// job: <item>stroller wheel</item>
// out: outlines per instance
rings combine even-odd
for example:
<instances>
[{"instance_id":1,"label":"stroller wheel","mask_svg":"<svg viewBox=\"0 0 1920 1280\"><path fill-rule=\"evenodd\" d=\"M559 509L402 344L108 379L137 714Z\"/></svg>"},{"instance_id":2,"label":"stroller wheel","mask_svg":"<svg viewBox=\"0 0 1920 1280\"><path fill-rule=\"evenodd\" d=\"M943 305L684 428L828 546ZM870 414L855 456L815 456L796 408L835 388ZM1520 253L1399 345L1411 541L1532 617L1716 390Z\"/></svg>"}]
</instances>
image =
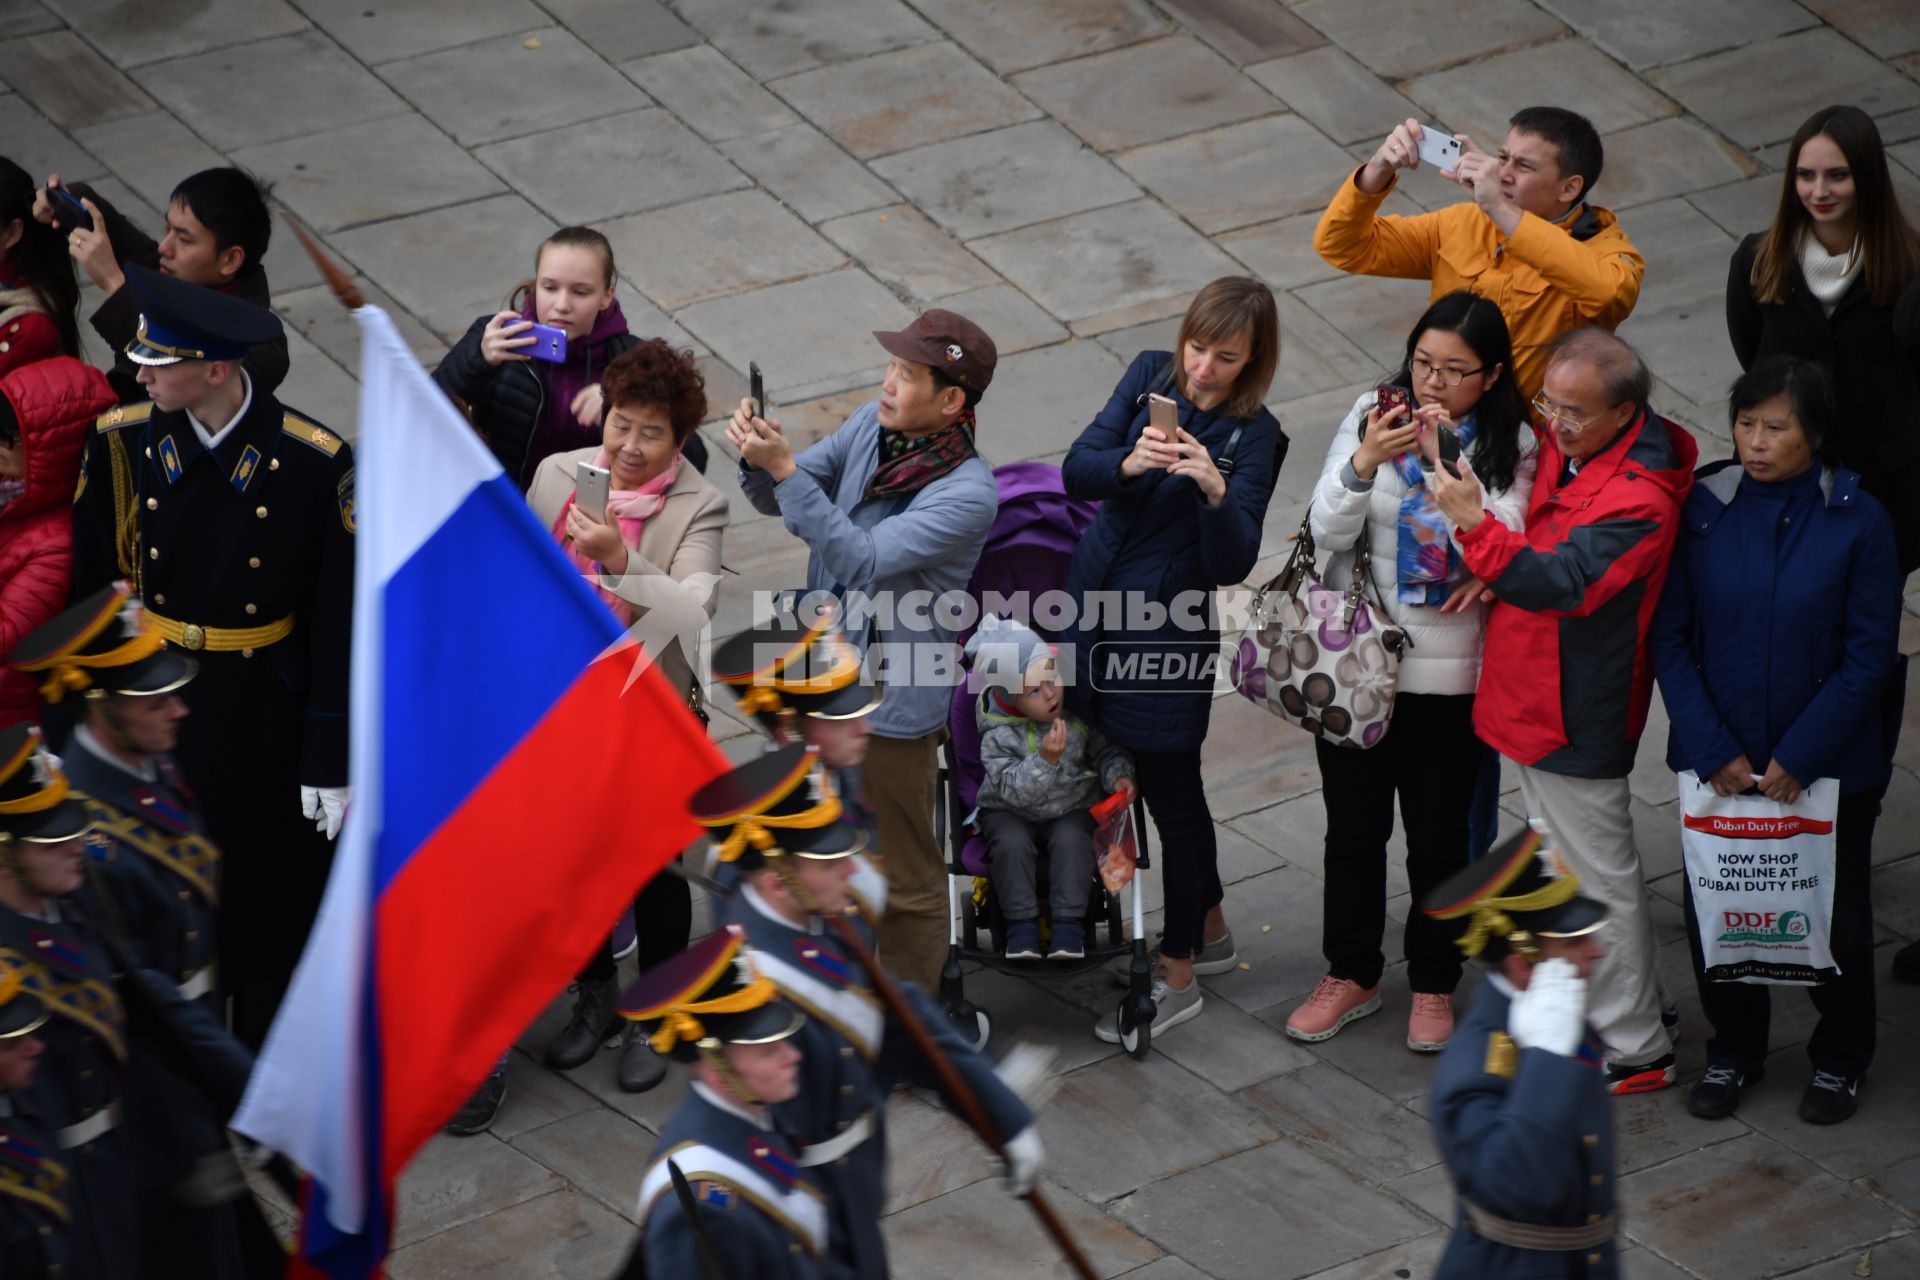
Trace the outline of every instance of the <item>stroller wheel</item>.
<instances>
[{"instance_id":1,"label":"stroller wheel","mask_svg":"<svg viewBox=\"0 0 1920 1280\"><path fill-rule=\"evenodd\" d=\"M1115 1014L1120 1034L1120 1044L1127 1054L1137 1060L1146 1058L1151 1046L1151 1019L1138 1020L1129 1028L1126 1003L1123 1003Z\"/></svg>"},{"instance_id":2,"label":"stroller wheel","mask_svg":"<svg viewBox=\"0 0 1920 1280\"><path fill-rule=\"evenodd\" d=\"M958 1033L969 1042L975 1053L984 1051L990 1037L993 1023L990 1014L984 1009L963 1000L948 1006L947 1015Z\"/></svg>"}]
</instances>

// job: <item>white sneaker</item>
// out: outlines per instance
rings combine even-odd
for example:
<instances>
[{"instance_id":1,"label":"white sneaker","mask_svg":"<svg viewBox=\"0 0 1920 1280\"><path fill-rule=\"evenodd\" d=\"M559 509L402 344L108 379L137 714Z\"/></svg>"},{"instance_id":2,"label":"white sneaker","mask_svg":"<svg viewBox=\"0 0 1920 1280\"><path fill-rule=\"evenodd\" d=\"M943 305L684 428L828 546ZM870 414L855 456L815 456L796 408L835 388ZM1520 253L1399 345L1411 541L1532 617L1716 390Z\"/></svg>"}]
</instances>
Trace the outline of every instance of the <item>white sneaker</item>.
<instances>
[{"instance_id":1,"label":"white sneaker","mask_svg":"<svg viewBox=\"0 0 1920 1280\"><path fill-rule=\"evenodd\" d=\"M1152 994L1157 1010L1151 1026L1151 1034L1156 1037L1199 1014L1204 1002L1202 991L1196 979L1183 989L1171 987L1163 971L1155 973ZM1107 1043L1120 1043L1117 1013L1108 1015L1098 1020L1094 1029L1097 1037Z\"/></svg>"}]
</instances>

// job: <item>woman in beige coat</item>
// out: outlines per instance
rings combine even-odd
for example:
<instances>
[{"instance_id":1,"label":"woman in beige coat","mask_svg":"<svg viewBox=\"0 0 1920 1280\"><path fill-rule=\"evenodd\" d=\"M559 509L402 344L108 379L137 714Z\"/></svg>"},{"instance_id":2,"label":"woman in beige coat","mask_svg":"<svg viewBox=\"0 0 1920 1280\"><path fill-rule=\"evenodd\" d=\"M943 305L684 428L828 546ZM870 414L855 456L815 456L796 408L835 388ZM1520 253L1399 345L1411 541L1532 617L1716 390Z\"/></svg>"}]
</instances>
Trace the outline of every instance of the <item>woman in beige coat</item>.
<instances>
[{"instance_id":1,"label":"woman in beige coat","mask_svg":"<svg viewBox=\"0 0 1920 1280\"><path fill-rule=\"evenodd\" d=\"M714 609L729 502L680 452L706 414L705 384L689 353L677 352L659 339L649 339L610 363L601 381L606 404L600 445L552 455L539 462L528 495L529 504L609 607L644 645L662 677L687 696L693 712L701 715L699 691L680 637L691 647ZM627 1028L617 1075L621 1089L639 1093L660 1083L666 1065L616 1012L616 958L610 938L579 973L572 1017L546 1049L546 1064L562 1071L584 1064L621 1024ZM632 904L639 963L643 970L689 945L692 900L685 881L662 873L640 889ZM488 1126L504 1095L504 1061L448 1126L455 1133L477 1133ZM612 472L605 513L587 511L575 500L579 464L590 463Z\"/></svg>"}]
</instances>

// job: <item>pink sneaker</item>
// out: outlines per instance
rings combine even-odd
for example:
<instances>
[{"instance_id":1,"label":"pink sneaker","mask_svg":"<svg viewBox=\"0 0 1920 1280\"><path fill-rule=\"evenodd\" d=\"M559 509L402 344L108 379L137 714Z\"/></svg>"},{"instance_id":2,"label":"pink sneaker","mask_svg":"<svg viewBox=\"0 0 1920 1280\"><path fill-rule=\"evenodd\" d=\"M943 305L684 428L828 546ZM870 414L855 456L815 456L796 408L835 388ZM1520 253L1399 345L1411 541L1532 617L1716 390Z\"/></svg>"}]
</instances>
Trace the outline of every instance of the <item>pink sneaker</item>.
<instances>
[{"instance_id":1,"label":"pink sneaker","mask_svg":"<svg viewBox=\"0 0 1920 1280\"><path fill-rule=\"evenodd\" d=\"M1349 1022L1376 1012L1381 1008L1378 986L1364 989L1349 980L1337 979L1329 975L1322 979L1314 992L1288 1018L1284 1029L1289 1037L1309 1043L1327 1040L1336 1034Z\"/></svg>"},{"instance_id":2,"label":"pink sneaker","mask_svg":"<svg viewBox=\"0 0 1920 1280\"><path fill-rule=\"evenodd\" d=\"M1436 1053L1444 1050L1453 1032L1454 1020L1451 995L1415 992L1412 996L1412 1007L1408 1024L1407 1045L1410 1050L1422 1053Z\"/></svg>"}]
</instances>

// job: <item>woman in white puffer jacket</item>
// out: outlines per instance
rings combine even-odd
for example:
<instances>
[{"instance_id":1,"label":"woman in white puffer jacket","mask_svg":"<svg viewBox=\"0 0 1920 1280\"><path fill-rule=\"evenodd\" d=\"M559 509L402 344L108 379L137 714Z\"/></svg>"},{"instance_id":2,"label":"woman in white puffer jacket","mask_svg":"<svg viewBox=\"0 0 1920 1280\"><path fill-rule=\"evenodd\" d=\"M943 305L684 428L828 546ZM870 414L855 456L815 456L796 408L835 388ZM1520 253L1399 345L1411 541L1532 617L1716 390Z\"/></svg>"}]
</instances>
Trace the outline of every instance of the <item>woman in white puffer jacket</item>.
<instances>
[{"instance_id":1,"label":"woman in white puffer jacket","mask_svg":"<svg viewBox=\"0 0 1920 1280\"><path fill-rule=\"evenodd\" d=\"M1377 410L1373 391L1356 401L1329 449L1310 507L1310 526L1327 585L1348 585L1359 538L1368 538L1372 596L1413 641L1401 660L1393 717L1386 737L1370 750L1316 743L1327 816L1323 946L1329 973L1285 1024L1288 1035L1309 1042L1328 1039L1352 1020L1380 1009L1388 850L1396 794L1407 834L1408 875L1415 903L1469 860L1468 815L1484 752L1472 730L1473 695L1478 681L1486 610L1481 584L1467 573L1423 477L1436 463L1440 426L1453 427L1483 487L1486 510L1515 529L1522 528L1533 481L1536 440L1512 377L1511 337L1496 303L1457 291L1430 306L1408 336L1406 360L1391 382L1412 389L1412 409ZM1417 910L1410 912L1404 939L1412 997L1407 1044L1417 1052L1437 1052L1452 1034L1451 996L1462 970L1450 930Z\"/></svg>"}]
</instances>

